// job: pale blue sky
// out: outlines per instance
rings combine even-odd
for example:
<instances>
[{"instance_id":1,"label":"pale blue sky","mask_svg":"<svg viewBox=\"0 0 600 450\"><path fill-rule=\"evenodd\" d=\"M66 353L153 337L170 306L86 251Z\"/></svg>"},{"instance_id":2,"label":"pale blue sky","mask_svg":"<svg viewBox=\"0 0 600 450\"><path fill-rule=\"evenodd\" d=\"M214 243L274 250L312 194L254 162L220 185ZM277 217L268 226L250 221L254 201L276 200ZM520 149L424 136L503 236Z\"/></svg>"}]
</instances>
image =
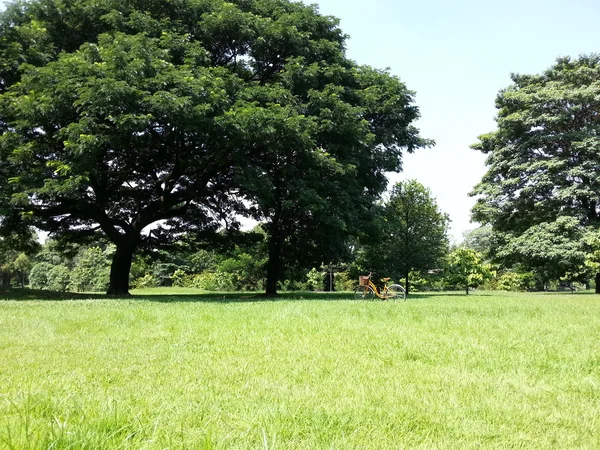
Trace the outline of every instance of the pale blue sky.
<instances>
[{"instance_id":1,"label":"pale blue sky","mask_svg":"<svg viewBox=\"0 0 600 450\"><path fill-rule=\"evenodd\" d=\"M452 219L451 236L459 242L463 232L475 226L469 222L469 211L474 202L467 194L485 172L483 156L469 148L479 135L494 130L494 100L498 91L510 84L510 73L538 73L551 66L557 56L576 56L583 53L600 52L600 0L506 0L502 1L470 0L423 0L419 1L391 0L350 1L346 0L305 0L319 5L321 13L341 18L341 29L350 36L347 45L349 57L362 64L368 64L378 68L390 68L392 74L399 76L411 90L416 91L416 104L420 107L422 118L417 124L423 136L434 139L437 144L435 148L421 150L405 158L404 173L390 176L392 181L413 177L431 189L440 206ZM0 10L5 1L0 0Z\"/></svg>"},{"instance_id":2,"label":"pale blue sky","mask_svg":"<svg viewBox=\"0 0 600 450\"><path fill-rule=\"evenodd\" d=\"M510 85L510 73L539 73L552 65L558 56L577 56L583 53L600 52L600 0L507 0L503 1L469 0L423 0L419 1L389 0L354 1L336 0L305 1L319 5L321 13L341 18L341 29L350 36L347 46L349 58L379 68L389 67L392 74L399 76L409 89L416 91L416 104L420 107L422 118L417 124L423 136L434 139L437 144L435 148L422 150L405 158L404 173L391 176L392 181L413 177L431 189L440 206L452 218L451 235L460 242L462 232L476 226L469 222L469 211L475 201L466 195L485 173L484 156L468 148L480 135L495 129L495 98L498 91Z\"/></svg>"}]
</instances>

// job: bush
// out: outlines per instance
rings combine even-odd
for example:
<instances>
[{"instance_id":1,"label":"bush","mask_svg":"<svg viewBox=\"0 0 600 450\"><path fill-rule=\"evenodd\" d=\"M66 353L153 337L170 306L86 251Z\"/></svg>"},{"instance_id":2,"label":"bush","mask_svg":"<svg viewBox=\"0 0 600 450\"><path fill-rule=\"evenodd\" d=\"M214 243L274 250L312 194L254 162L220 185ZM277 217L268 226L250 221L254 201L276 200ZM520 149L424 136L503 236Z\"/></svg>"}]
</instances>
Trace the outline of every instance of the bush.
<instances>
[{"instance_id":1,"label":"bush","mask_svg":"<svg viewBox=\"0 0 600 450\"><path fill-rule=\"evenodd\" d=\"M323 290L324 273L319 271L315 268L313 268L307 273L306 277L307 279L306 286L308 290L313 291Z\"/></svg>"},{"instance_id":2,"label":"bush","mask_svg":"<svg viewBox=\"0 0 600 450\"><path fill-rule=\"evenodd\" d=\"M157 287L158 285L158 281L153 274L147 274L133 281L132 286L135 289L142 289L146 288Z\"/></svg>"},{"instance_id":3,"label":"bush","mask_svg":"<svg viewBox=\"0 0 600 450\"><path fill-rule=\"evenodd\" d=\"M29 275L29 279L31 288L36 289L48 289L48 275L51 270L55 267L51 264L46 262L39 262L33 266Z\"/></svg>"},{"instance_id":4,"label":"bush","mask_svg":"<svg viewBox=\"0 0 600 450\"><path fill-rule=\"evenodd\" d=\"M304 291L308 290L306 283L299 282L294 280L287 279L282 282L278 282L278 289L285 292L296 291Z\"/></svg>"},{"instance_id":5,"label":"bush","mask_svg":"<svg viewBox=\"0 0 600 450\"><path fill-rule=\"evenodd\" d=\"M186 272L178 268L171 276L172 284L173 286L182 287L189 287L193 286L193 276L186 274Z\"/></svg>"},{"instance_id":6,"label":"bush","mask_svg":"<svg viewBox=\"0 0 600 450\"><path fill-rule=\"evenodd\" d=\"M358 285L358 281L351 278L350 277L348 272L338 272L334 274L334 287L336 291L353 291L356 287Z\"/></svg>"},{"instance_id":7,"label":"bush","mask_svg":"<svg viewBox=\"0 0 600 450\"><path fill-rule=\"evenodd\" d=\"M97 291L103 291L107 289L109 280L110 262L106 257L101 248L97 247L91 247L82 252L76 260L76 264L71 276L71 289L81 292L90 290Z\"/></svg>"},{"instance_id":8,"label":"bush","mask_svg":"<svg viewBox=\"0 0 600 450\"><path fill-rule=\"evenodd\" d=\"M265 259L257 259L246 253L240 253L234 257L226 259L219 263L215 272L217 275L217 284L219 290L233 290L237 291L250 290L256 290L262 288L263 281L265 273L264 272Z\"/></svg>"},{"instance_id":9,"label":"bush","mask_svg":"<svg viewBox=\"0 0 600 450\"><path fill-rule=\"evenodd\" d=\"M200 274L197 274L192 277L192 287L203 290L208 291L216 291L220 289L218 289L217 278L216 273L211 271L205 271Z\"/></svg>"},{"instance_id":10,"label":"bush","mask_svg":"<svg viewBox=\"0 0 600 450\"><path fill-rule=\"evenodd\" d=\"M55 266L49 271L47 279L47 288L53 291L66 292L71 282L71 271L65 265L59 265Z\"/></svg>"},{"instance_id":11,"label":"bush","mask_svg":"<svg viewBox=\"0 0 600 450\"><path fill-rule=\"evenodd\" d=\"M536 286L536 276L531 272L505 271L500 273L495 277L484 284L484 289L494 290L515 291L525 291L534 290Z\"/></svg>"}]
</instances>

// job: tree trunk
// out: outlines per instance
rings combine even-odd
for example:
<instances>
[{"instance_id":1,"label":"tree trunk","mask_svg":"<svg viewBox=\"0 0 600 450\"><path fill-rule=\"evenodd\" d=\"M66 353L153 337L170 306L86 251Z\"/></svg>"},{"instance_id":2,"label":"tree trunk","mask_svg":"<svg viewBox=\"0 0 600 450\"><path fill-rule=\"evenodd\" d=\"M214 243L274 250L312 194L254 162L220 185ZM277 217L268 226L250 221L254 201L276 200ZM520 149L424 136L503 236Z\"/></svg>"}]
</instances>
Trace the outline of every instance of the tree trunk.
<instances>
[{"instance_id":1,"label":"tree trunk","mask_svg":"<svg viewBox=\"0 0 600 450\"><path fill-rule=\"evenodd\" d=\"M118 243L116 250L111 266L109 288L108 286L107 295L118 296L129 296L129 276L132 262L133 254L136 248L136 244L129 242Z\"/></svg>"},{"instance_id":2,"label":"tree trunk","mask_svg":"<svg viewBox=\"0 0 600 450\"><path fill-rule=\"evenodd\" d=\"M267 273L266 280L266 287L265 296L277 296L277 284L279 280L280 272L281 246L282 243L279 231L274 224L273 232L269 238L268 249Z\"/></svg>"},{"instance_id":3,"label":"tree trunk","mask_svg":"<svg viewBox=\"0 0 600 450\"><path fill-rule=\"evenodd\" d=\"M409 274L407 273L405 277L405 292L407 296L409 293Z\"/></svg>"},{"instance_id":4,"label":"tree trunk","mask_svg":"<svg viewBox=\"0 0 600 450\"><path fill-rule=\"evenodd\" d=\"M469 295L469 287L467 284L465 288L466 290L466 295Z\"/></svg>"},{"instance_id":5,"label":"tree trunk","mask_svg":"<svg viewBox=\"0 0 600 450\"><path fill-rule=\"evenodd\" d=\"M600 294L600 273L597 273L595 276L595 292L596 294Z\"/></svg>"}]
</instances>

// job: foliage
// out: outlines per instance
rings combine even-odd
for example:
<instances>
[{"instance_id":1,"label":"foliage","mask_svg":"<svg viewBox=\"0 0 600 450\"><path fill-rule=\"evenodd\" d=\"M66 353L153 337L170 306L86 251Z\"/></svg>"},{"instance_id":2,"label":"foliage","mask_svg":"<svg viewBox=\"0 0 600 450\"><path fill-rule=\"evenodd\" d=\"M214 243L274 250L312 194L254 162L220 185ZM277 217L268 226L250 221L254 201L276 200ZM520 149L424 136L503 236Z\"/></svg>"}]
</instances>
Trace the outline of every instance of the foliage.
<instances>
[{"instance_id":1,"label":"foliage","mask_svg":"<svg viewBox=\"0 0 600 450\"><path fill-rule=\"evenodd\" d=\"M504 271L496 273L496 276L484 284L484 289L510 291L529 291L534 290L537 284L536 275L532 272L524 272L514 271Z\"/></svg>"},{"instance_id":2,"label":"foliage","mask_svg":"<svg viewBox=\"0 0 600 450\"><path fill-rule=\"evenodd\" d=\"M306 286L308 290L313 291L323 291L323 285L324 273L320 271L313 267L306 275Z\"/></svg>"},{"instance_id":3,"label":"foliage","mask_svg":"<svg viewBox=\"0 0 600 450\"><path fill-rule=\"evenodd\" d=\"M172 286L179 287L188 287L192 286L193 279L182 270L178 268L171 276Z\"/></svg>"},{"instance_id":4,"label":"foliage","mask_svg":"<svg viewBox=\"0 0 600 450\"><path fill-rule=\"evenodd\" d=\"M33 265L31 259L24 253L20 253L17 257L12 264L12 268L14 269L20 280L21 287L24 287L26 282L26 278Z\"/></svg>"},{"instance_id":5,"label":"foliage","mask_svg":"<svg viewBox=\"0 0 600 450\"><path fill-rule=\"evenodd\" d=\"M207 270L211 271L215 270L222 257L215 252L209 251L205 249L201 249L191 255L188 259L188 265L192 273L201 273Z\"/></svg>"},{"instance_id":6,"label":"foliage","mask_svg":"<svg viewBox=\"0 0 600 450\"><path fill-rule=\"evenodd\" d=\"M286 280L280 281L278 285L279 290L286 292L303 291L307 291L308 289L306 283L300 282L295 280L287 279Z\"/></svg>"},{"instance_id":7,"label":"foliage","mask_svg":"<svg viewBox=\"0 0 600 450\"><path fill-rule=\"evenodd\" d=\"M337 257L345 248L344 236L357 227L352 212L369 203L386 187L385 172L400 170L401 154L429 144L411 124L419 116L410 90L390 74L357 64L345 57L345 38L336 19L319 14L316 7L286 0L202 1L77 1L34 0L9 7L0 18L0 123L3 133L0 139L1 170L11 181L12 207L39 227L72 240L95 238L99 232L116 245L108 290L112 294L126 294L133 255L139 248L152 249L189 232L208 238L219 227L236 228L236 211L266 221L265 230L269 236L271 287L281 278L278 268L295 259L313 263L317 259ZM158 222L162 224L145 235L141 231Z\"/></svg>"},{"instance_id":8,"label":"foliage","mask_svg":"<svg viewBox=\"0 0 600 450\"><path fill-rule=\"evenodd\" d=\"M231 278L229 285L229 290L241 291L246 290L257 290L263 288L262 284L265 274L263 269L267 259L258 259L246 253L238 253L233 257L228 258L220 262L217 266L216 272L222 274L228 274Z\"/></svg>"},{"instance_id":9,"label":"foliage","mask_svg":"<svg viewBox=\"0 0 600 450\"><path fill-rule=\"evenodd\" d=\"M568 217L559 217L556 221L549 223L542 223L532 226L522 234L509 238L508 242L498 254L503 260L518 262L527 270L533 270L539 275L544 284L551 280L556 280L570 273L578 272L582 274L586 258L586 252L583 239L584 231L576 218Z\"/></svg>"},{"instance_id":10,"label":"foliage","mask_svg":"<svg viewBox=\"0 0 600 450\"><path fill-rule=\"evenodd\" d=\"M82 251L81 255L75 259L75 266L71 275L71 281L72 285L77 292L92 291L105 291L108 286L108 278L110 261L100 247L91 247Z\"/></svg>"},{"instance_id":11,"label":"foliage","mask_svg":"<svg viewBox=\"0 0 600 450\"><path fill-rule=\"evenodd\" d=\"M149 273L139 278L138 278L132 282L132 287L136 289L141 289L154 287L158 287L158 281L154 275Z\"/></svg>"},{"instance_id":12,"label":"foliage","mask_svg":"<svg viewBox=\"0 0 600 450\"><path fill-rule=\"evenodd\" d=\"M499 251L503 254L521 260L530 267L534 264L543 277L557 277L568 271L575 273L580 271L581 253L577 240L580 233L568 232L553 240L550 235L553 229L565 230L565 221L574 220L583 227L599 228L600 224L600 180L597 175L600 171L600 120L597 112L600 107L600 55L583 55L576 59L561 56L552 67L539 75L512 75L513 84L498 94L496 101L498 130L481 136L473 148L487 154L487 172L471 194L478 197L473 212L473 219L481 223L492 225L495 232L508 234ZM512 240L520 237L519 242L528 248L521 251L517 242ZM535 241L529 243L527 236Z\"/></svg>"},{"instance_id":13,"label":"foliage","mask_svg":"<svg viewBox=\"0 0 600 450\"><path fill-rule=\"evenodd\" d=\"M493 227L489 225L484 225L477 228L463 232L463 241L461 246L472 249L481 254L487 259L487 258L491 257L496 246L496 242L497 238L493 231Z\"/></svg>"},{"instance_id":14,"label":"foliage","mask_svg":"<svg viewBox=\"0 0 600 450\"><path fill-rule=\"evenodd\" d=\"M453 285L465 289L467 296L469 293L469 288L476 288L492 277L493 273L490 265L483 263L482 255L471 249L462 247L454 250L448 255L446 268L444 274L446 283L451 286Z\"/></svg>"},{"instance_id":15,"label":"foliage","mask_svg":"<svg viewBox=\"0 0 600 450\"><path fill-rule=\"evenodd\" d=\"M71 282L71 272L69 268L63 265L56 265L51 268L47 275L47 284L43 287L53 291L62 292L66 292Z\"/></svg>"},{"instance_id":16,"label":"foliage","mask_svg":"<svg viewBox=\"0 0 600 450\"><path fill-rule=\"evenodd\" d=\"M334 272L334 286L336 291L353 291L357 284L357 282L352 278L348 272Z\"/></svg>"},{"instance_id":17,"label":"foliage","mask_svg":"<svg viewBox=\"0 0 600 450\"><path fill-rule=\"evenodd\" d=\"M361 263L371 271L396 279L404 278L405 289L410 292L410 272L439 268L448 250L447 230L449 219L447 215L441 212L429 190L415 180L397 183L393 188L389 200L383 207L379 221L378 232L370 237L366 243Z\"/></svg>"},{"instance_id":18,"label":"foliage","mask_svg":"<svg viewBox=\"0 0 600 450\"><path fill-rule=\"evenodd\" d=\"M47 262L37 262L32 268L29 277L30 286L35 289L44 289L48 288L49 282L49 273L55 266Z\"/></svg>"}]
</instances>

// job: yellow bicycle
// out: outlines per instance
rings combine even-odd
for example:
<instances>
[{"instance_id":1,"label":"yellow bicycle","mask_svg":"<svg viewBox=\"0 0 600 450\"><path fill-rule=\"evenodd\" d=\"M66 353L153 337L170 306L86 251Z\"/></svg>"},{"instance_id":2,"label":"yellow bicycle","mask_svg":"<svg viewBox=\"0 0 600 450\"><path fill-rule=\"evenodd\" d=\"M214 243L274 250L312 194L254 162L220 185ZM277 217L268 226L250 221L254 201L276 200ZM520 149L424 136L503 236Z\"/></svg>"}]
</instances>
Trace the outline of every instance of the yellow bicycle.
<instances>
[{"instance_id":1,"label":"yellow bicycle","mask_svg":"<svg viewBox=\"0 0 600 450\"><path fill-rule=\"evenodd\" d=\"M406 300L406 291L400 284L392 284L388 286L387 283L391 278L382 278L384 285L380 292L377 287L371 280L372 272L367 276L359 276L359 284L354 293L354 298L357 300L372 300L377 297L383 300L393 299L394 300Z\"/></svg>"}]
</instances>

